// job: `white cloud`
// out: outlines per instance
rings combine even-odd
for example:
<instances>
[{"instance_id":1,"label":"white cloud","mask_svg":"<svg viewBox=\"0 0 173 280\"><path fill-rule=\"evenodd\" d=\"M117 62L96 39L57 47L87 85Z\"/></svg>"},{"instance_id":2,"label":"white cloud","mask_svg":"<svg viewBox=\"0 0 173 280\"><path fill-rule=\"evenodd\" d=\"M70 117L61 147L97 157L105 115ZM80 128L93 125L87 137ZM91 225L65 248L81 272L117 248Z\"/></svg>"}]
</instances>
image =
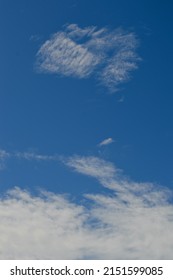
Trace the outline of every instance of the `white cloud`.
<instances>
[{"instance_id":1,"label":"white cloud","mask_svg":"<svg viewBox=\"0 0 173 280\"><path fill-rule=\"evenodd\" d=\"M130 51L121 51L111 59L110 63L105 68L102 73L101 78L102 78L104 83L109 87L113 88L117 86L119 84L127 81L130 79L130 75L133 70L137 69L136 59L134 53Z\"/></svg>"},{"instance_id":2,"label":"white cloud","mask_svg":"<svg viewBox=\"0 0 173 280\"><path fill-rule=\"evenodd\" d=\"M98 179L106 178L110 178L114 177L115 171L115 166L114 168L113 164L109 163L104 160L93 156L88 157L72 156L74 157L69 157L68 159L63 162L70 167L71 167L76 171L80 173L94 177Z\"/></svg>"},{"instance_id":3,"label":"white cloud","mask_svg":"<svg viewBox=\"0 0 173 280\"><path fill-rule=\"evenodd\" d=\"M0 150L0 170L4 169L5 167L6 160L10 157L10 153L9 153L4 150Z\"/></svg>"},{"instance_id":4,"label":"white cloud","mask_svg":"<svg viewBox=\"0 0 173 280\"><path fill-rule=\"evenodd\" d=\"M114 142L115 141L111 138L107 138L105 139L97 145L101 147L102 146L108 145Z\"/></svg>"},{"instance_id":5,"label":"white cloud","mask_svg":"<svg viewBox=\"0 0 173 280\"><path fill-rule=\"evenodd\" d=\"M9 159L17 159L29 161L40 161L38 162L45 161L60 161L60 157L56 154L50 155L43 154L39 154L35 152L8 152L4 150L0 150L0 170L3 170L6 166L8 158Z\"/></svg>"},{"instance_id":6,"label":"white cloud","mask_svg":"<svg viewBox=\"0 0 173 280\"><path fill-rule=\"evenodd\" d=\"M85 214L83 208L74 204L73 204L64 198L62 196L48 193L43 194L39 197L35 197L25 191L18 188L15 188L8 193L5 198L0 201L0 218L1 222L0 233L1 237L0 246L0 259L37 259L44 258L42 259L70 258L80 258L80 247L83 241L82 238L86 235L82 225L85 218Z\"/></svg>"},{"instance_id":7,"label":"white cloud","mask_svg":"<svg viewBox=\"0 0 173 280\"><path fill-rule=\"evenodd\" d=\"M19 188L15 188L4 195L0 201L0 259L81 259L85 258L96 259L173 259L173 240L172 236L173 228L173 205L169 200L172 193L166 188L149 183L139 183L128 180L124 177L117 176L117 169L113 164L101 159L94 157L82 157L76 156L69 158L64 162L76 171L95 178L101 183L103 187L109 188L111 192L100 194L85 194L85 204L82 200L76 203L69 197L47 192L43 192L37 196L29 193Z\"/></svg>"},{"instance_id":8,"label":"white cloud","mask_svg":"<svg viewBox=\"0 0 173 280\"><path fill-rule=\"evenodd\" d=\"M46 161L58 160L58 156L56 155L46 155L38 154L34 152L16 152L14 155L15 157L20 159L31 160Z\"/></svg>"},{"instance_id":9,"label":"white cloud","mask_svg":"<svg viewBox=\"0 0 173 280\"><path fill-rule=\"evenodd\" d=\"M10 157L10 153L8 153L8 152L4 150L0 150L0 160L4 160Z\"/></svg>"},{"instance_id":10,"label":"white cloud","mask_svg":"<svg viewBox=\"0 0 173 280\"><path fill-rule=\"evenodd\" d=\"M99 63L99 59L95 55L88 51L86 47L78 44L66 36L66 34L61 32L57 32L59 33L53 35L51 39L47 41L41 48L38 53L39 62L39 66L42 71L61 74L67 76L72 76L82 78L87 77L92 72L94 67Z\"/></svg>"},{"instance_id":11,"label":"white cloud","mask_svg":"<svg viewBox=\"0 0 173 280\"><path fill-rule=\"evenodd\" d=\"M116 91L118 85L129 80L131 72L136 69L139 58L136 52L137 44L137 40L135 34L126 32L121 29L110 30L106 28L99 29L93 25L85 28L80 28L77 24L66 25L63 31L60 31L52 35L51 38L42 45L37 54L37 66L40 71L45 72L80 78L85 78L94 73L97 79L111 90Z\"/></svg>"}]
</instances>

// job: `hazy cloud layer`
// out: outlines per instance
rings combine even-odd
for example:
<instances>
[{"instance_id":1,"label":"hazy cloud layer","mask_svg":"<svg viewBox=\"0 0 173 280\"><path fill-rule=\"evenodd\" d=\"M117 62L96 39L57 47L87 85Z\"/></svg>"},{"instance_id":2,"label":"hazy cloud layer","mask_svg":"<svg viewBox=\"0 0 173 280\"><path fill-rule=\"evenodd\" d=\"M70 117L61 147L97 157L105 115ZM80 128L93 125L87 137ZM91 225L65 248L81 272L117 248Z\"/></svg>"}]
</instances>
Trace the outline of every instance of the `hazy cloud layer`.
<instances>
[{"instance_id":1,"label":"hazy cloud layer","mask_svg":"<svg viewBox=\"0 0 173 280\"><path fill-rule=\"evenodd\" d=\"M149 183L139 183L128 180L122 174L113 164L97 157L86 157L74 156L62 161L76 172L93 177L101 183L103 187L110 189L109 194L85 194L84 197L85 202L74 203L70 197L66 197L58 194L46 192L41 193L36 196L29 193L19 188L15 188L1 197L0 204L0 259L81 259L85 258L96 259L173 259L173 240L172 236L173 228L173 205L169 201L172 194L168 189Z\"/></svg>"},{"instance_id":2,"label":"hazy cloud layer","mask_svg":"<svg viewBox=\"0 0 173 280\"><path fill-rule=\"evenodd\" d=\"M58 74L65 76L70 76L78 78L86 78L93 74L100 83L103 84L111 90L116 91L119 84L123 83L129 80L132 71L138 67L137 64L139 58L136 52L137 44L136 34L127 32L121 29L117 29L111 30L107 28L98 29L96 26L90 26L85 28L81 28L76 24L71 24L62 30L52 35L51 38L42 45L37 54L37 67L39 71Z\"/></svg>"}]
</instances>

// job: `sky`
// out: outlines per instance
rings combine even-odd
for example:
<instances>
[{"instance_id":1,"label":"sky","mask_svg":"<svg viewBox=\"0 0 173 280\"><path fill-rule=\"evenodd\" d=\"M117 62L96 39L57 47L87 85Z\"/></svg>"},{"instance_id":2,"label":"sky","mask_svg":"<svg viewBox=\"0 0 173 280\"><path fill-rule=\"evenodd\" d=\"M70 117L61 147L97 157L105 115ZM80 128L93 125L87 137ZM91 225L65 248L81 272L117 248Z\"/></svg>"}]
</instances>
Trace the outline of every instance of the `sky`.
<instances>
[{"instance_id":1,"label":"sky","mask_svg":"<svg viewBox=\"0 0 173 280\"><path fill-rule=\"evenodd\" d=\"M89 1L79 0L35 0L0 0L0 30L1 34L0 55L0 239L0 259L173 259L173 171L173 118L172 51L173 47L172 28L172 14L173 4L169 1L154 1L96 0Z\"/></svg>"}]
</instances>

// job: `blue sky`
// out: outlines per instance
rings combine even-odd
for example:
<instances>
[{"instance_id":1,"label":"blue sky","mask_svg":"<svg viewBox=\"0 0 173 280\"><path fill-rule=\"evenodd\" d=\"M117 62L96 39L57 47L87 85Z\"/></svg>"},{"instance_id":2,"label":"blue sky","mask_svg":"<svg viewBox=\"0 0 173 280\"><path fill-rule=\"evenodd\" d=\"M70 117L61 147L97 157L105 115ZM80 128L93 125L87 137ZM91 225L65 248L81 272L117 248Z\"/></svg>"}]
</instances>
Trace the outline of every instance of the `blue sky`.
<instances>
[{"instance_id":1,"label":"blue sky","mask_svg":"<svg viewBox=\"0 0 173 280\"><path fill-rule=\"evenodd\" d=\"M3 232L9 232L0 246L2 251L1 258L126 258L128 251L128 258L171 258L173 243L172 236L166 243L165 236L170 235L163 230L162 220L170 233L173 227L170 217L172 209L171 199L173 186L172 168L173 164L173 132L172 62L172 3L168 1L110 1L46 0L42 1L4 0L0 4L1 55L0 74L1 78L0 89L0 152L1 218L4 222ZM45 209L51 213L51 203L55 207L54 211L58 217L72 211L75 225L76 218L80 221L81 235L81 243L70 239L69 220L61 226L68 233L66 238L74 247L69 246L57 255L53 248L58 243L62 244L62 240L54 238L54 243L27 253L18 249L23 241L30 240L29 247L33 248L38 241L45 243L40 237L35 218L29 210L39 201L46 205L37 212L38 217L44 217ZM114 218L118 212L124 223L128 223L128 213L134 209L133 226L120 226L118 233L116 229L118 221ZM163 241L156 238L154 250L148 252L155 228L159 228L158 235L162 233ZM139 223L142 219L146 225L145 229L146 245L142 245L142 231L138 232ZM102 248L102 242L105 238L109 222L110 236L107 241L107 253ZM45 241L52 235L56 235L56 228L49 232L43 227ZM98 238L96 228L106 230L95 248L95 242ZM131 247L125 246L121 252L118 248L119 237L122 244L132 244ZM146 218L149 212L156 222L156 226L152 229L152 222ZM113 241L118 255L114 255L109 246ZM30 219L25 219L25 215L19 218L20 206ZM26 227L35 232L34 236L25 234ZM110 221L105 221L107 213L113 213ZM92 245L85 248L84 253L80 253L84 243ZM14 224L8 225L9 216L12 220L15 214ZM7 244L12 240L14 247L10 250ZM57 214L57 202L63 212ZM37 190L52 192L42 195ZM25 230L21 224L22 219L26 221ZM125 235L128 231L133 232L130 238ZM147 209L147 213L140 213L139 209ZM19 228L14 239L14 228ZM92 219L97 221L95 226L91 223ZM46 254L48 246L50 250L48 257ZM55 224L62 223L57 218ZM50 224L48 217L45 224ZM11 200L16 202L11 206ZM86 222L89 228L85 228Z\"/></svg>"}]
</instances>

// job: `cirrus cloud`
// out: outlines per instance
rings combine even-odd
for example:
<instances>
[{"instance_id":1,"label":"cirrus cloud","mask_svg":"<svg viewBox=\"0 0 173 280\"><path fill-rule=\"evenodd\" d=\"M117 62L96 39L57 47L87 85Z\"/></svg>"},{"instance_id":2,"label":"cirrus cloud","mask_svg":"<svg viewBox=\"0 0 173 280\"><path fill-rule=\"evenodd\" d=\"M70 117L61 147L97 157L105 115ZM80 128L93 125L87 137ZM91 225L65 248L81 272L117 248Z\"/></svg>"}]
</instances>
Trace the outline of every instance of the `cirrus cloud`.
<instances>
[{"instance_id":1,"label":"cirrus cloud","mask_svg":"<svg viewBox=\"0 0 173 280\"><path fill-rule=\"evenodd\" d=\"M42 45L37 54L37 69L42 72L53 73L65 76L69 76L79 78L86 78L94 74L98 81L111 90L116 91L119 85L129 80L131 76L132 71L138 68L138 64L137 63L140 59L136 51L138 41L135 34L131 32L127 32L119 28L112 30L105 28L99 29L95 26L90 26L85 28L81 28L76 24L71 24L66 26L63 30L54 34Z\"/></svg>"},{"instance_id":2,"label":"cirrus cloud","mask_svg":"<svg viewBox=\"0 0 173 280\"><path fill-rule=\"evenodd\" d=\"M110 137L108 138L107 138L100 142L100 143L97 145L101 147L102 146L106 146L113 143L114 142L116 142Z\"/></svg>"}]
</instances>

